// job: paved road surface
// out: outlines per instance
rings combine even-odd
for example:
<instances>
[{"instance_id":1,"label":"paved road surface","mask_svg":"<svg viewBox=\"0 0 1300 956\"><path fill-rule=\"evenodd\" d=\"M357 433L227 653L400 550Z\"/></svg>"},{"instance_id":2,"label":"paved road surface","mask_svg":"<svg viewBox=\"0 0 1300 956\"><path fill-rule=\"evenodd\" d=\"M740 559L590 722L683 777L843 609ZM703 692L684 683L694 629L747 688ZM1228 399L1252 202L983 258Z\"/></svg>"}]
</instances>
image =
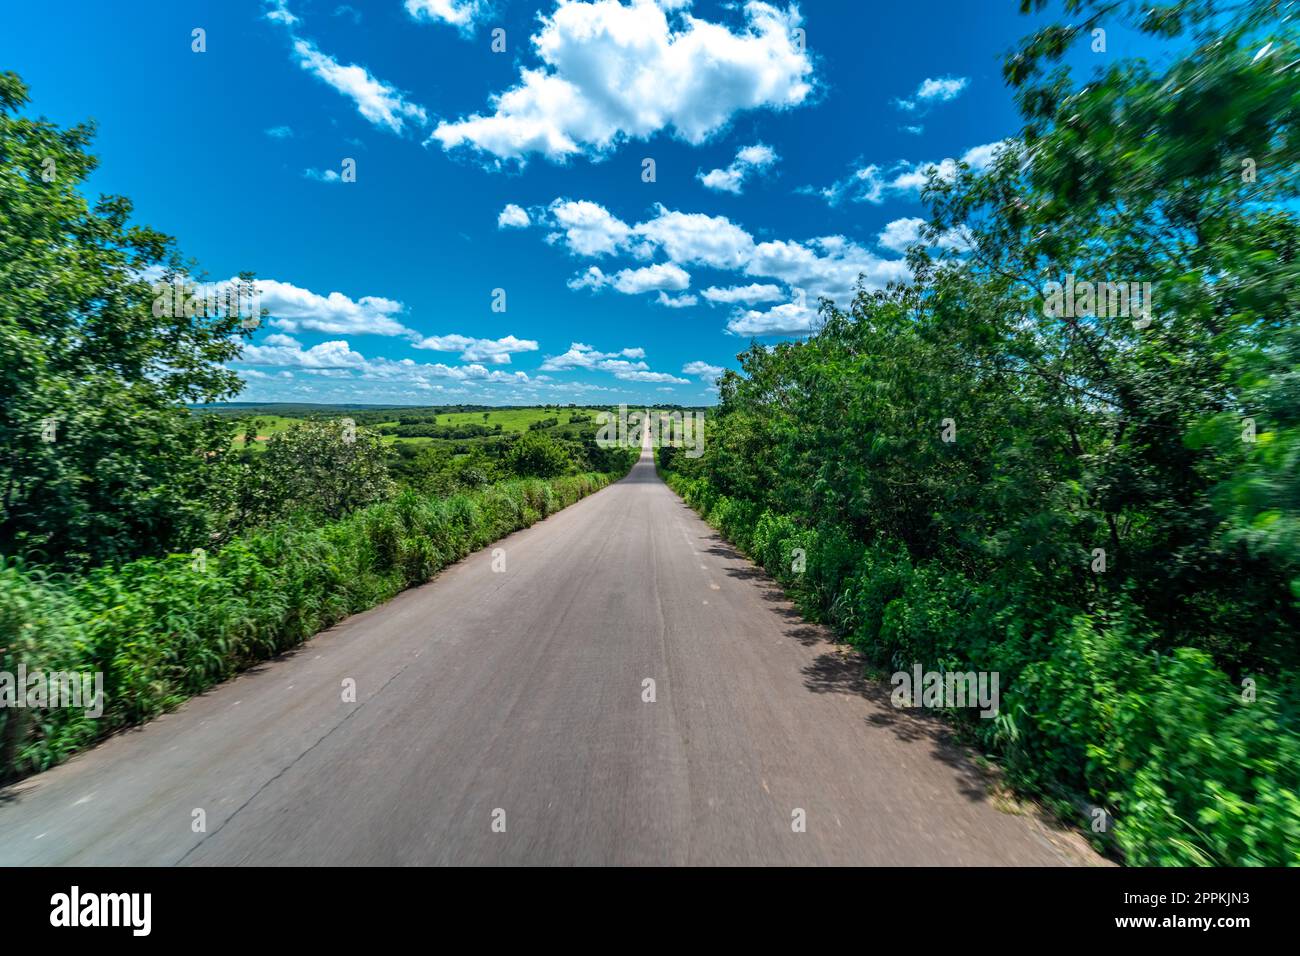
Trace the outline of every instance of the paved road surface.
<instances>
[{"instance_id":1,"label":"paved road surface","mask_svg":"<svg viewBox=\"0 0 1300 956\"><path fill-rule=\"evenodd\" d=\"M473 555L429 583L325 632L285 658L265 664L143 727L0 793L0 864L1063 864L1094 861L1075 840L1028 817L1000 811L961 750L945 744L935 724L891 709L887 688L863 682L853 661L800 620L766 577L728 547L658 479L647 453L627 479L504 541L505 570L494 572L492 549ZM343 679L356 680L357 703L343 702ZM795 809L805 811L806 832L793 832ZM655 681L655 702L642 701L645 679ZM206 815L206 832L193 832L194 810ZM504 811L505 833L492 829L497 810Z\"/></svg>"}]
</instances>

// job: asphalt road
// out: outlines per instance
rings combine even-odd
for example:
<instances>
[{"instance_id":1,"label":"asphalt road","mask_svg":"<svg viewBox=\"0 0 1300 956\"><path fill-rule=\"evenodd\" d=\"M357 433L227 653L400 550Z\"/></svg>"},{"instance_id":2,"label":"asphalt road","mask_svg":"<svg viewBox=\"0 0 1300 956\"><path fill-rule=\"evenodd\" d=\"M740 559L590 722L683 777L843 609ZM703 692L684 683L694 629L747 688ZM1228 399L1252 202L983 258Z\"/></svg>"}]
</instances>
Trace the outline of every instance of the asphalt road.
<instances>
[{"instance_id":1,"label":"asphalt road","mask_svg":"<svg viewBox=\"0 0 1300 956\"><path fill-rule=\"evenodd\" d=\"M852 658L799 618L766 576L732 550L658 479L647 453L627 479L447 570L432 582L328 630L286 657L258 667L140 728L117 736L55 769L0 792L0 864L722 864L1047 865L1096 862L1076 838L1004 808L962 750L946 742L938 724L890 707L888 686L865 682ZM355 680L356 702L343 700L346 679Z\"/></svg>"}]
</instances>

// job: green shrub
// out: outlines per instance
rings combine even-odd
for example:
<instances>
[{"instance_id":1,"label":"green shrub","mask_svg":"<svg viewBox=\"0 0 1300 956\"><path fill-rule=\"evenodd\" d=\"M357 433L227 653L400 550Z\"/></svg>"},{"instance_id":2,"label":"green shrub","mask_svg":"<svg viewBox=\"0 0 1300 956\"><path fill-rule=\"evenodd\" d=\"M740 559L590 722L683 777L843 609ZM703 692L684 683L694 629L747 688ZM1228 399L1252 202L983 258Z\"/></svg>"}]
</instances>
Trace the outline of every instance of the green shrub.
<instances>
[{"instance_id":1,"label":"green shrub","mask_svg":"<svg viewBox=\"0 0 1300 956\"><path fill-rule=\"evenodd\" d=\"M294 646L344 618L389 599L407 587L424 583L443 567L604 487L614 475L578 474L548 480L526 479L433 500L408 491L324 525L302 516L249 532L201 561L190 555L140 559L117 568L98 568L83 576L47 577L16 562L0 563L0 670L16 673L19 662L41 671L103 672L106 707L101 720L88 719L81 709L0 709L0 776L17 776L45 769L114 730L144 721L255 663Z\"/></svg>"}]
</instances>

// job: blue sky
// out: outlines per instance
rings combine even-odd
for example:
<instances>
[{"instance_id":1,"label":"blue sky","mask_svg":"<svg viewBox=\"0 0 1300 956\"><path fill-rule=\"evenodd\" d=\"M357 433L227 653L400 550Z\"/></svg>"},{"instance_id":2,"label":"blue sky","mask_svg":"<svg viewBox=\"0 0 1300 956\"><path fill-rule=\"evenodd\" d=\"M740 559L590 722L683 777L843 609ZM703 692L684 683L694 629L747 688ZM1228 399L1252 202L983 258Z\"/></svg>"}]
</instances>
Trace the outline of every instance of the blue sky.
<instances>
[{"instance_id":1,"label":"blue sky","mask_svg":"<svg viewBox=\"0 0 1300 956\"><path fill-rule=\"evenodd\" d=\"M805 332L820 294L846 304L859 272L870 287L905 275L902 252L923 211L916 188L931 165L961 159L980 165L1019 125L1000 73L1000 55L1033 26L1011 0L943 0L872 4L814 0L792 5L671 0L349 0L144 0L122 5L81 0L60 5L58 17L41 4L10 5L0 39L0 67L17 71L32 88L32 111L64 124L95 118L99 164L88 190L129 195L138 220L170 233L212 280L254 270L271 317L235 366L249 383L240 400L449 404L713 402L712 378L755 338L766 344ZM1112 37L1105 59L1126 54L1124 38ZM205 52L192 51L195 28L204 30ZM355 182L341 176L348 159L355 162ZM654 160L654 182L645 182L645 160Z\"/></svg>"}]
</instances>

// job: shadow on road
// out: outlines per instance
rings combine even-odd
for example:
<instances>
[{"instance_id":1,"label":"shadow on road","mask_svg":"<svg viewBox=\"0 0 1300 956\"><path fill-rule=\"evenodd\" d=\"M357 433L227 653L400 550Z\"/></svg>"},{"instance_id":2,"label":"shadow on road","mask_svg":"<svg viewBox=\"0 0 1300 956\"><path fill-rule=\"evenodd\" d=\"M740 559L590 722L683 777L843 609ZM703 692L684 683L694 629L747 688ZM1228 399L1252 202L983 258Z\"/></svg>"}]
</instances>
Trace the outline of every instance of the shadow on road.
<instances>
[{"instance_id":1,"label":"shadow on road","mask_svg":"<svg viewBox=\"0 0 1300 956\"><path fill-rule=\"evenodd\" d=\"M972 751L962 743L939 715L920 711L903 711L893 706L891 684L868 676L865 660L837 638L829 628L806 621L777 582L715 532L705 539L704 552L733 563L723 569L728 576L754 582L761 590L761 596L787 624L783 633L806 648L827 648L801 669L805 686L812 693L854 695L871 705L865 721L869 726L890 730L899 740L911 743L928 743L933 756L952 770L957 780L959 792L974 803L987 801L997 776L976 764Z\"/></svg>"}]
</instances>

